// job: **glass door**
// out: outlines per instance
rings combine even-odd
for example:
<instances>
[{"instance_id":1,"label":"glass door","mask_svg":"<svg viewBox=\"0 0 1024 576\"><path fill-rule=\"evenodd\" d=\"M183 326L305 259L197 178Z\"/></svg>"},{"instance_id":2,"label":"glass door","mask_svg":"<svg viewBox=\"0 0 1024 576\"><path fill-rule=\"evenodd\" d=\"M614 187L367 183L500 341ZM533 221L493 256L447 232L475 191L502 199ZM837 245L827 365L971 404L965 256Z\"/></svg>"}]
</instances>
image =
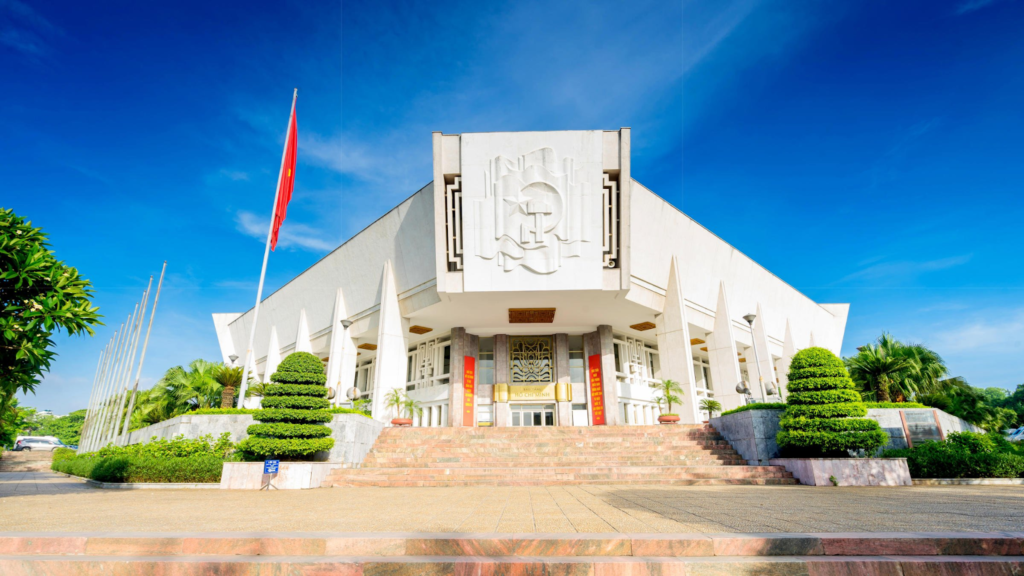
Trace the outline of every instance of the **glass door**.
<instances>
[{"instance_id":1,"label":"glass door","mask_svg":"<svg viewBox=\"0 0 1024 576\"><path fill-rule=\"evenodd\" d=\"M554 404L513 404L510 406L512 414L512 426L554 426Z\"/></svg>"}]
</instances>

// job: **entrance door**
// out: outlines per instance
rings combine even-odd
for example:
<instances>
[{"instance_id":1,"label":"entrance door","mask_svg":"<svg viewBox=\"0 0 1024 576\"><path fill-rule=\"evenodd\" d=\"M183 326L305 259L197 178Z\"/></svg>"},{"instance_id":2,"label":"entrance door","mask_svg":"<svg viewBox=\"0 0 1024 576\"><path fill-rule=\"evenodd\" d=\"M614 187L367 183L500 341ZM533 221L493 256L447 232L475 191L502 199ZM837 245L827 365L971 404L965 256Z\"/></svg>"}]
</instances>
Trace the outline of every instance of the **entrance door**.
<instances>
[{"instance_id":1,"label":"entrance door","mask_svg":"<svg viewBox=\"0 0 1024 576\"><path fill-rule=\"evenodd\" d=\"M512 426L554 426L554 412L555 408L554 404L510 404L512 416Z\"/></svg>"}]
</instances>

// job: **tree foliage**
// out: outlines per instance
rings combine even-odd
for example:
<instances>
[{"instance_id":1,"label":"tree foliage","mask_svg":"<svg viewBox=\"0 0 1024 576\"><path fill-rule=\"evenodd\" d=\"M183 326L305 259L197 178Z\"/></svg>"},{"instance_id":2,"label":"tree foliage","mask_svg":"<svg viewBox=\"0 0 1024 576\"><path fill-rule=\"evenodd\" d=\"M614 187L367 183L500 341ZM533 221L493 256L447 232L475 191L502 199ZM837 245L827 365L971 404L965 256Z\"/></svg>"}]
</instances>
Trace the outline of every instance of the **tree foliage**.
<instances>
[{"instance_id":1,"label":"tree foliage","mask_svg":"<svg viewBox=\"0 0 1024 576\"><path fill-rule=\"evenodd\" d=\"M876 342L861 347L855 355L844 360L850 376L860 389L865 400L887 402L891 400L901 402L908 400L919 394L933 393L943 388L942 380L948 373L945 363L937 353L920 344L904 343L884 332Z\"/></svg>"},{"instance_id":2,"label":"tree foliage","mask_svg":"<svg viewBox=\"0 0 1024 576\"><path fill-rule=\"evenodd\" d=\"M866 414L866 409L855 389L855 384L846 373L843 362L831 352L822 348L812 347L799 352L793 357L790 368L786 411L780 422L781 429L777 435L777 443L786 455L800 457L848 456L851 451L873 452L887 443L887 437L874 420L858 418Z\"/></svg>"},{"instance_id":3,"label":"tree foliage","mask_svg":"<svg viewBox=\"0 0 1024 576\"><path fill-rule=\"evenodd\" d=\"M651 387L657 390L660 395L655 399L659 406L666 405L666 412L663 414L671 414L673 405L682 403L682 398L684 391L679 383L673 380L665 379L658 383L652 384Z\"/></svg>"},{"instance_id":4,"label":"tree foliage","mask_svg":"<svg viewBox=\"0 0 1024 576\"><path fill-rule=\"evenodd\" d=\"M239 444L239 448L249 459L274 458L309 458L318 452L330 450L335 442L329 436L331 430L321 423L331 421L332 416L328 411L329 405L322 361L314 355L306 352L296 352L285 358L271 377L272 384L265 387L262 404L265 408L254 413L254 419L261 423L250 426L247 430L250 436Z\"/></svg>"},{"instance_id":5,"label":"tree foliage","mask_svg":"<svg viewBox=\"0 0 1024 576\"><path fill-rule=\"evenodd\" d=\"M44 372L48 371L55 356L53 334L62 331L69 335L94 334L93 327L101 324L98 309L91 304L93 293L90 281L82 278L77 269L57 260L49 246L46 235L24 218L16 215L12 210L0 208L0 429L9 429L16 414L9 409L16 393L34 393Z\"/></svg>"}]
</instances>

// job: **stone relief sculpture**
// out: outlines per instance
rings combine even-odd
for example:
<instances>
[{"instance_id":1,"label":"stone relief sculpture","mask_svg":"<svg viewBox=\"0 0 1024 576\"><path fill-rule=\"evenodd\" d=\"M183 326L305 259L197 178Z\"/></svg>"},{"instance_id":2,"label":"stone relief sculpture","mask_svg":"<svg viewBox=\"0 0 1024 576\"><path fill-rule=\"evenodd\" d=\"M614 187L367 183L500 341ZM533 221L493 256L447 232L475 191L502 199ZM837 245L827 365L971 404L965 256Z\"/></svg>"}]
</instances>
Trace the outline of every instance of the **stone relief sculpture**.
<instances>
[{"instance_id":1,"label":"stone relief sculpture","mask_svg":"<svg viewBox=\"0 0 1024 576\"><path fill-rule=\"evenodd\" d=\"M485 173L485 197L474 204L476 220L479 224L476 256L493 261L507 272L520 266L539 274L551 274L559 269L564 258L581 257L583 248L581 243L591 241L589 226L585 217L586 203L589 197L589 182L577 182L577 172L572 158L559 159L555 150L545 147L521 156L514 161L500 155L490 161Z\"/></svg>"}]
</instances>

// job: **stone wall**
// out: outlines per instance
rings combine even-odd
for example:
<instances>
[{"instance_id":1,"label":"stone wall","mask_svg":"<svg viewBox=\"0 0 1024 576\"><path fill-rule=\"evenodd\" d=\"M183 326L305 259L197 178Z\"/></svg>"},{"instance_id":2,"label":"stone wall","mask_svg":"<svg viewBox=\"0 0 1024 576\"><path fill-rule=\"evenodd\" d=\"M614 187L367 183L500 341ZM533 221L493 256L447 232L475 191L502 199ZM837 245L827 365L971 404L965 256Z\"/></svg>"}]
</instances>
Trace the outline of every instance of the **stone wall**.
<instances>
[{"instance_id":1,"label":"stone wall","mask_svg":"<svg viewBox=\"0 0 1024 576\"><path fill-rule=\"evenodd\" d=\"M236 443L247 437L247 428L254 423L252 415L244 414L232 415L183 415L129 433L128 444L147 443L154 437L170 440L178 436L183 436L187 439L194 439L210 434L215 439L225 432L231 433L231 440ZM328 425L332 430L332 436L335 440L335 445L328 454L319 454L317 460L342 463L346 466L357 466L362 462L385 424L357 414L335 414Z\"/></svg>"},{"instance_id":2,"label":"stone wall","mask_svg":"<svg viewBox=\"0 0 1024 576\"><path fill-rule=\"evenodd\" d=\"M769 410L749 410L737 413L711 418L710 423L750 465L768 465L768 459L779 457L779 449L775 439L779 428L779 422L784 410L778 409Z\"/></svg>"},{"instance_id":3,"label":"stone wall","mask_svg":"<svg viewBox=\"0 0 1024 576\"><path fill-rule=\"evenodd\" d=\"M775 436L779 429L779 422L784 411L779 409L752 410L711 418L710 423L750 465L767 465L768 460L780 457L779 449L775 441ZM867 417L878 421L881 427L889 435L889 443L882 449L906 448L908 444L900 415L901 410L909 412L936 411L944 435L965 431L984 433L984 430L959 418L934 408L920 409L904 409L868 409Z\"/></svg>"}]
</instances>

